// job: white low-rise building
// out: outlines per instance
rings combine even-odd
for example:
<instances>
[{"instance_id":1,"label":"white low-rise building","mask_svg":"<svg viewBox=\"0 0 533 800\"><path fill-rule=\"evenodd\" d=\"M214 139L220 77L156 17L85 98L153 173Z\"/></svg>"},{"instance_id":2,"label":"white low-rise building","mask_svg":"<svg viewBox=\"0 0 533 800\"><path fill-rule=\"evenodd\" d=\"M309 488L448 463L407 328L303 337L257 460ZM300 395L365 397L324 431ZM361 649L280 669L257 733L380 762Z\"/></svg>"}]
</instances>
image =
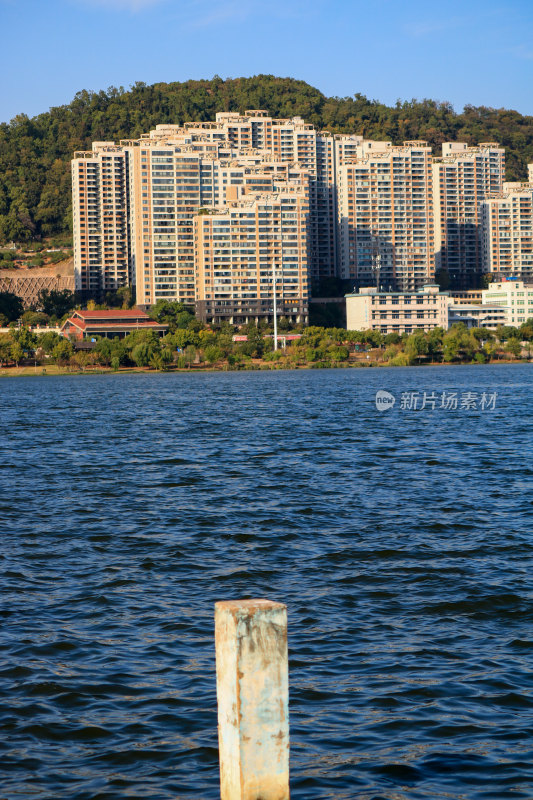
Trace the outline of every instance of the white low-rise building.
<instances>
[{"instance_id":1,"label":"white low-rise building","mask_svg":"<svg viewBox=\"0 0 533 800\"><path fill-rule=\"evenodd\" d=\"M376 330L382 333L412 333L418 330L428 331L437 327L448 328L448 316L449 294L440 292L438 285L429 284L416 292L381 292L373 287L360 288L359 292L346 295L347 330Z\"/></svg>"},{"instance_id":2,"label":"white low-rise building","mask_svg":"<svg viewBox=\"0 0 533 800\"><path fill-rule=\"evenodd\" d=\"M501 325L506 325L507 311L505 307L494 305L472 304L459 303L450 305L448 311L448 328L457 323L463 323L469 328L479 327L494 330Z\"/></svg>"},{"instance_id":3,"label":"white low-rise building","mask_svg":"<svg viewBox=\"0 0 533 800\"><path fill-rule=\"evenodd\" d=\"M520 280L508 278L502 281L490 283L488 289L482 290L482 304L487 305L498 306L506 310L506 319L504 324L511 326L519 326L533 318L533 284Z\"/></svg>"}]
</instances>

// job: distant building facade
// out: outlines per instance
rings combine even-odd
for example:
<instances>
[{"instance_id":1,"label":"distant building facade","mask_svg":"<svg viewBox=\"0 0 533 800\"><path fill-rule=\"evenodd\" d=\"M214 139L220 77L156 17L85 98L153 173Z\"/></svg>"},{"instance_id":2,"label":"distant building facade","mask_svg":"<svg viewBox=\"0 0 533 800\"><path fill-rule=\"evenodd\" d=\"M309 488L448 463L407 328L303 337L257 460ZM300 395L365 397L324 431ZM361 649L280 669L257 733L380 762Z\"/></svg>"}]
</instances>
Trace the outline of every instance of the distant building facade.
<instances>
[{"instance_id":1,"label":"distant building facade","mask_svg":"<svg viewBox=\"0 0 533 800\"><path fill-rule=\"evenodd\" d=\"M435 217L435 269L447 271L455 287L469 288L484 269L481 224L482 202L492 195L501 192L504 178L505 162L504 149L495 143L483 143L475 147L469 147L466 143L455 142L442 144L442 157L433 159L433 190Z\"/></svg>"},{"instance_id":2,"label":"distant building facade","mask_svg":"<svg viewBox=\"0 0 533 800\"><path fill-rule=\"evenodd\" d=\"M418 330L427 331L439 327L447 330L449 297L446 293L439 292L439 286L430 284L415 292L381 292L372 287L361 288L359 292L346 295L346 317L348 330L377 330L384 334L393 333L412 333Z\"/></svg>"},{"instance_id":3,"label":"distant building facade","mask_svg":"<svg viewBox=\"0 0 533 800\"><path fill-rule=\"evenodd\" d=\"M496 305L470 304L463 303L457 305L451 304L448 309L448 328L457 323L462 323L468 328L478 327L490 330L495 330L498 326L506 324L507 312L505 308Z\"/></svg>"},{"instance_id":4,"label":"distant building facade","mask_svg":"<svg viewBox=\"0 0 533 800\"><path fill-rule=\"evenodd\" d=\"M496 196L486 199L482 204L483 244L486 271L499 278L514 276L533 279L533 182L531 183L504 183L502 191Z\"/></svg>"},{"instance_id":5,"label":"distant building facade","mask_svg":"<svg viewBox=\"0 0 533 800\"><path fill-rule=\"evenodd\" d=\"M465 304L469 305L474 304L482 304L482 289L472 289L470 290L453 290L449 291L451 302L455 305Z\"/></svg>"},{"instance_id":6,"label":"distant building facade","mask_svg":"<svg viewBox=\"0 0 533 800\"><path fill-rule=\"evenodd\" d=\"M286 187L276 193L248 194L240 200L229 202L224 210L214 210L194 217L196 293L196 313L201 320L214 323L228 321L233 324L273 320L274 272L276 288L277 313L293 322L307 322L309 296L307 250L307 221L309 210L308 192L302 187Z\"/></svg>"},{"instance_id":7,"label":"distant building facade","mask_svg":"<svg viewBox=\"0 0 533 800\"><path fill-rule=\"evenodd\" d=\"M389 288L407 292L415 291L434 278L434 224L431 164L431 148L423 141L407 141L400 147L393 147L390 142L363 142L353 148L352 159L338 168L338 200L339 274L343 279L352 278L361 285Z\"/></svg>"},{"instance_id":8,"label":"distant building facade","mask_svg":"<svg viewBox=\"0 0 533 800\"><path fill-rule=\"evenodd\" d=\"M319 131L299 117L276 119L261 109L244 112L221 112L214 121L161 125L137 139L114 142L94 142L90 152L76 152L72 164L74 251L76 289L91 295L135 284L137 304L147 307L162 299L181 301L191 306L208 300L199 294L194 218L204 209L221 212L247 196L301 188L307 195L308 211L300 245L305 241L308 285L320 288L321 281L334 277L353 280L356 285L412 293L435 279L435 268L448 270L456 287L467 288L481 271L491 271L496 251L480 244L481 204L502 193L504 151L494 142L471 147L461 143L444 143L442 157L434 158L426 141L406 141L401 145L367 140L359 135Z\"/></svg>"},{"instance_id":9,"label":"distant building facade","mask_svg":"<svg viewBox=\"0 0 533 800\"><path fill-rule=\"evenodd\" d=\"M500 306L505 312L505 320L502 324L513 326L519 326L533 318L533 281L527 282L517 279L509 279L490 283L488 288L482 291L483 305Z\"/></svg>"},{"instance_id":10,"label":"distant building facade","mask_svg":"<svg viewBox=\"0 0 533 800\"><path fill-rule=\"evenodd\" d=\"M97 295L135 282L132 270L129 234L128 161L125 150L111 142L94 142L91 152L77 152L72 162L74 263L75 286L78 291Z\"/></svg>"}]
</instances>

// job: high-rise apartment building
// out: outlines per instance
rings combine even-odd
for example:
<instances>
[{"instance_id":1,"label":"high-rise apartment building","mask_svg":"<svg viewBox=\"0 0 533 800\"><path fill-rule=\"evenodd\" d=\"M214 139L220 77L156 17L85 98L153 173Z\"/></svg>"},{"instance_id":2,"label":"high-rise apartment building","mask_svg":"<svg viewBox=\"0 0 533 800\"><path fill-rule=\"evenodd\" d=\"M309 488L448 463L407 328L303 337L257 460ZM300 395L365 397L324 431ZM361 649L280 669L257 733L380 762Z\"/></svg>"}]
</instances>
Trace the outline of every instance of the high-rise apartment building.
<instances>
[{"instance_id":1,"label":"high-rise apartment building","mask_svg":"<svg viewBox=\"0 0 533 800\"><path fill-rule=\"evenodd\" d=\"M246 195L239 200L228 201L224 209L206 209L194 217L196 292L196 307L199 318L209 322L219 322L225 319L234 324L273 318L274 272L278 313L295 322L307 322L308 314L307 218L309 210L307 186L287 185L276 192Z\"/></svg>"},{"instance_id":2,"label":"high-rise apartment building","mask_svg":"<svg viewBox=\"0 0 533 800\"><path fill-rule=\"evenodd\" d=\"M482 143L474 148L459 142L442 144L442 157L433 160L433 196L435 220L435 270L447 270L455 287L468 288L475 283L476 276L483 270L481 231L481 202L493 194L501 192L504 178L505 157L503 148L494 143Z\"/></svg>"},{"instance_id":3,"label":"high-rise apartment building","mask_svg":"<svg viewBox=\"0 0 533 800\"><path fill-rule=\"evenodd\" d=\"M214 142L183 138L168 128L159 130L130 149L131 249L136 276L137 302L148 306L160 299L173 299L192 305L196 302L194 234L193 217L203 208L223 208L229 199L234 200L251 191L272 191L278 186L287 183L308 187L308 173L296 164L280 162L268 151L236 150L224 140Z\"/></svg>"},{"instance_id":4,"label":"high-rise apartment building","mask_svg":"<svg viewBox=\"0 0 533 800\"><path fill-rule=\"evenodd\" d=\"M313 282L336 275L336 209L335 186L335 138L326 132L319 132L300 117L281 119L272 118L264 111L249 110L242 115L236 112L217 112L215 122L201 123L186 123L185 128L192 136L207 136L211 141L224 140L239 148L255 148L268 151L280 162L297 163L309 172L309 202L310 206L308 234L309 271ZM350 140L354 137L345 137Z\"/></svg>"},{"instance_id":5,"label":"high-rise apartment building","mask_svg":"<svg viewBox=\"0 0 533 800\"><path fill-rule=\"evenodd\" d=\"M482 203L483 246L485 270L496 276L533 277L533 183L503 183L503 190L498 196L489 198Z\"/></svg>"},{"instance_id":6,"label":"high-rise apartment building","mask_svg":"<svg viewBox=\"0 0 533 800\"><path fill-rule=\"evenodd\" d=\"M308 279L317 289L321 279L334 276L390 290L415 291L435 277L435 267L448 270L455 286L468 286L476 273L491 268L483 260L497 257L480 243L481 203L501 194L504 151L493 143L470 147L462 143L446 143L441 157L433 159L426 141L408 141L398 147L389 142L367 141L361 136L318 131L299 117L277 120L264 111L252 110L244 113L220 112L214 121L160 125L140 138L119 143L95 142L89 153L76 153L72 165L76 288L98 294L128 283L136 284L137 302L148 306L164 298L192 304L199 300L193 219L203 209L223 211L229 203L241 202L249 195L283 192L286 187L304 187L308 205L305 236ZM524 269L528 259L524 238Z\"/></svg>"},{"instance_id":7,"label":"high-rise apartment building","mask_svg":"<svg viewBox=\"0 0 533 800\"><path fill-rule=\"evenodd\" d=\"M149 305L162 298L193 304L196 300L193 230L193 216L203 207L225 207L228 191L232 200L252 191L274 191L285 182L305 186L309 204L313 204L313 223L307 213L306 245L308 249L307 266L309 271L310 252L322 252L324 262L328 262L328 274L334 274L335 227L332 208L333 192L329 183L317 202L316 173L316 132L299 118L290 121L274 120L263 112L250 112L244 117L234 114L218 114L215 123L189 123L185 126L161 125L138 140L124 141L119 146L104 143L121 157L123 166L120 203L116 209L117 221L113 228L103 225L103 204L97 195L90 210L91 234L106 231L110 254L113 249L110 234L112 229L116 236L116 260L127 267L124 275L117 270L115 283L102 280L109 272L108 263L103 263L104 246L91 247L92 262L88 263L84 248L87 221L83 216L86 205L83 193L86 186L83 176L86 169L99 171L102 158L98 144L90 154L76 153L73 163L73 182L76 252L80 287L96 293L129 281L136 283L137 303ZM326 146L317 156L326 169L332 165L332 154ZM326 229L324 243L318 244L319 229ZM316 222L318 205L322 208L322 222ZM314 182L314 189L309 191L310 171Z\"/></svg>"},{"instance_id":8,"label":"high-rise apartment building","mask_svg":"<svg viewBox=\"0 0 533 800\"><path fill-rule=\"evenodd\" d=\"M431 166L431 148L423 141L407 141L401 146L395 147L389 142L364 142L356 145L352 160L339 166L337 177L338 197L339 275L343 278L352 278L361 285L390 288L402 291L414 291L433 279L434 271L434 223Z\"/></svg>"},{"instance_id":9,"label":"high-rise apartment building","mask_svg":"<svg viewBox=\"0 0 533 800\"><path fill-rule=\"evenodd\" d=\"M361 154L361 147L365 141L363 136L352 134L337 134L333 137L335 160L335 174L337 174L341 166L358 158ZM388 147L392 145L388 142L379 143Z\"/></svg>"},{"instance_id":10,"label":"high-rise apartment building","mask_svg":"<svg viewBox=\"0 0 533 800\"><path fill-rule=\"evenodd\" d=\"M128 161L125 151L111 142L94 142L92 151L76 153L72 165L75 284L76 291L99 294L132 283L131 258L128 230Z\"/></svg>"}]
</instances>

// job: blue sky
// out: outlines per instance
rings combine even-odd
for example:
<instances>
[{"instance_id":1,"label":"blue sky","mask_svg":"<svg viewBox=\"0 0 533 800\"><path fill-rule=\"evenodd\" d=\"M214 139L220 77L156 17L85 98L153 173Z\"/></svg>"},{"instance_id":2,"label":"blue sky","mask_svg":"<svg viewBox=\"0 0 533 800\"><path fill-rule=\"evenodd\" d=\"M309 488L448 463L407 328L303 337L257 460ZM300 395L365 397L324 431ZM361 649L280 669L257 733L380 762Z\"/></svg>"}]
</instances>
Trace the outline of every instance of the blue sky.
<instances>
[{"instance_id":1,"label":"blue sky","mask_svg":"<svg viewBox=\"0 0 533 800\"><path fill-rule=\"evenodd\" d=\"M424 97L451 102L459 112L465 104L512 108L533 116L533 0L449 0L438 5L418 0L191 0L0 0L0 29L2 33L0 95L0 121L8 121L19 113L34 115L71 101L79 89L98 90L114 85L128 87L136 81L150 83L209 78L218 73L223 78L266 73L303 79L328 95L347 96L359 92L386 103Z\"/></svg>"}]
</instances>

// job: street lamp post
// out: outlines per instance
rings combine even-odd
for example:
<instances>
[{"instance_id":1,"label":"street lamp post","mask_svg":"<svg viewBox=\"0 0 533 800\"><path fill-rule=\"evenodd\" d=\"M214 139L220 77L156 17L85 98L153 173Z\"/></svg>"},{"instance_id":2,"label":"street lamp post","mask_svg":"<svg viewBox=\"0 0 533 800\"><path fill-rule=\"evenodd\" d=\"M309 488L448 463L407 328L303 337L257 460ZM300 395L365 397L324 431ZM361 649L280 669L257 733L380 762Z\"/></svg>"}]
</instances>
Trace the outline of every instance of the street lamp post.
<instances>
[{"instance_id":1,"label":"street lamp post","mask_svg":"<svg viewBox=\"0 0 533 800\"><path fill-rule=\"evenodd\" d=\"M277 322L277 299L276 276L276 266L274 260L272 266L273 288L273 305L274 327L274 350L278 349Z\"/></svg>"}]
</instances>

